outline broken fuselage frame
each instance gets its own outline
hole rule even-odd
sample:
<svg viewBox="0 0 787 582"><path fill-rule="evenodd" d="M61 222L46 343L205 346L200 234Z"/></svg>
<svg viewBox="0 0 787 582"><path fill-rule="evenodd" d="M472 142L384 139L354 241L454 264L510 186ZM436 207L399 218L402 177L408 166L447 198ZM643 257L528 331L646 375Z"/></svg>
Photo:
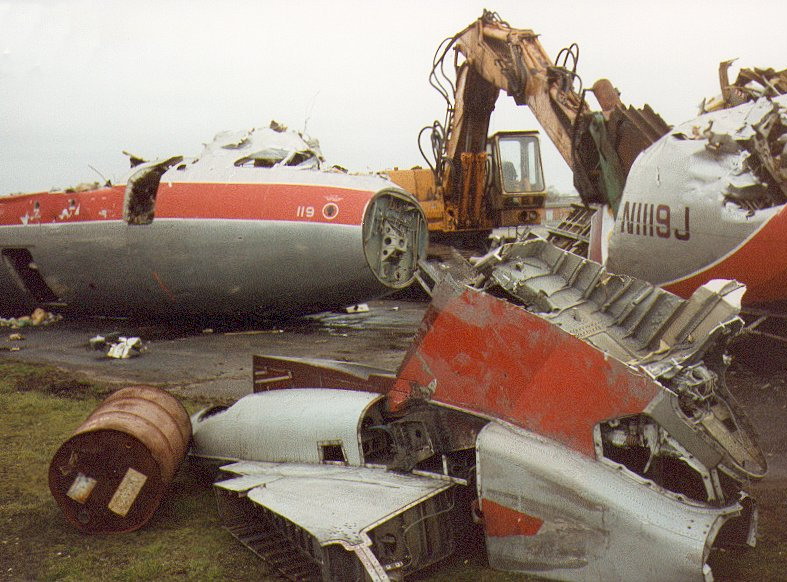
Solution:
<svg viewBox="0 0 787 582"><path fill-rule="evenodd" d="M480 523L492 567L561 579L705 580L709 578L708 554L719 545L753 543L757 509L743 490L750 479L763 476L767 465L745 418L726 389L724 347L742 325L737 313L743 288L734 282L714 282L685 301L636 279L608 274L601 266L539 240L505 246L483 259L461 284L446 276L433 290L433 301L397 375L356 365L277 358L255 358L255 393L228 408L213 408L194 415L194 457L220 465L231 478L216 484L221 510L235 536L284 572L341 580L399 578L435 562L472 541L471 518ZM285 563L276 563L275 536L299 549Z"/></svg>
<svg viewBox="0 0 787 582"><path fill-rule="evenodd" d="M124 183L83 191L15 195L0 198L0 292L3 310L28 310L34 304L57 306L59 310L96 315L188 316L312 312L363 301L409 285L427 245L425 216L411 196L380 177L351 175L335 169L321 169L324 162L315 142L295 132L265 128L242 132L218 134L197 159L175 157L149 163L132 157L133 168Z"/></svg>
<svg viewBox="0 0 787 582"><path fill-rule="evenodd" d="M765 97L730 108L709 113L677 126L640 155L627 178L622 200L613 224L608 215L609 245L607 263L610 270L645 279L685 298L702 284L714 278L735 279L747 284L746 305L787 302L787 256L783 251L787 235L787 94L776 97Z"/></svg>

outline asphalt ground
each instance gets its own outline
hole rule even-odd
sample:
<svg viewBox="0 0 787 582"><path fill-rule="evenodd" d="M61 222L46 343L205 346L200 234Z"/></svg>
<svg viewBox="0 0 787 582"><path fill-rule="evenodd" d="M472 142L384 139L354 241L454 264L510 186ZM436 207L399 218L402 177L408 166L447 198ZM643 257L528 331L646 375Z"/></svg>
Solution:
<svg viewBox="0 0 787 582"><path fill-rule="evenodd" d="M51 325L18 329L0 328L0 357L52 365L81 372L97 380L122 383L143 383L165 387L185 396L210 398L220 401L233 401L252 391L252 355L268 355L317 358L355 362L395 371L421 322L427 303L414 301L379 300L367 303L369 311L356 313L330 312L278 321L236 322L210 322L210 328L185 322L136 323L125 320L98 318L83 320L64 319ZM104 352L91 349L88 341L96 335L116 334L142 338L144 349L139 356L127 359L109 359ZM13 333L21 333L24 339L13 341L8 338Z"/></svg>

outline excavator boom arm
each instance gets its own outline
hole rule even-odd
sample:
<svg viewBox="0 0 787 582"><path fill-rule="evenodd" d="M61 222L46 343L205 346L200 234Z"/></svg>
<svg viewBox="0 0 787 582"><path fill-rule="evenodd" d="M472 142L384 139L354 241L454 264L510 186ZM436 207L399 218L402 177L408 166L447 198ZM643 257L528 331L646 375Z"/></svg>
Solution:
<svg viewBox="0 0 787 582"><path fill-rule="evenodd" d="M486 19L482 17L458 35L455 44L456 51L464 56L464 62L458 67L460 76L467 70L472 70L491 86L503 90L519 104L529 106L545 132L553 142L568 165L573 169L574 162L572 154L571 131L578 113L584 106L584 99L571 87L571 75L565 70L553 66L537 35L531 30L516 30L497 20ZM464 119L459 113L470 96L465 86L458 84L455 111L457 128L462 126ZM449 152L459 144L448 143Z"/></svg>
<svg viewBox="0 0 787 582"><path fill-rule="evenodd" d="M574 174L576 187L585 202L609 203L616 209L627 174L637 155L669 130L669 126L646 105L643 109L625 108L610 81L600 80L591 88L602 111L592 111L585 100L585 90L577 73L578 48L575 44L561 51L553 64L533 30L512 28L495 13L484 11L483 16L452 38L448 46L454 48L456 79L453 105L449 102L443 158L450 160L448 172L459 166L462 152L482 152L490 117L500 90L504 91L520 105L527 105ZM442 180L445 187L451 185L445 173Z"/></svg>

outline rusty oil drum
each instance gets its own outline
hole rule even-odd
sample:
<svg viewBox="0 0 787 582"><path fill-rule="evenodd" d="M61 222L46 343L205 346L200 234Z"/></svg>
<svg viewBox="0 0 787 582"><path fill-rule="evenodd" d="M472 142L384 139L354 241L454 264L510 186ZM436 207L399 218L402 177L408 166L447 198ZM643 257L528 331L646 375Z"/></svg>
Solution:
<svg viewBox="0 0 787 582"><path fill-rule="evenodd" d="M158 388L140 386L120 389L102 402L55 454L49 468L50 491L67 519L80 530L87 533L109 533L133 531L147 523L159 505L185 456L191 437L191 424L187 412L176 398Z"/></svg>

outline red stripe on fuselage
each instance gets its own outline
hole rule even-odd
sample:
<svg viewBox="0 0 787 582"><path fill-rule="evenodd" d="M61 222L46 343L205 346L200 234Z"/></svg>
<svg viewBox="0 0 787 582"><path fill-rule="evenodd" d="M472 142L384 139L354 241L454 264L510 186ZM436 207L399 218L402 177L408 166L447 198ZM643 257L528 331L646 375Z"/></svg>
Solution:
<svg viewBox="0 0 787 582"><path fill-rule="evenodd" d="M363 211L375 192L322 185L259 183L244 184L161 182L157 193L155 218L212 219L286 221L349 225L362 224ZM0 198L0 225L19 225L76 223L122 219L125 185L84 192L45 192Z"/></svg>
<svg viewBox="0 0 787 582"><path fill-rule="evenodd" d="M83 192L45 192L0 198L0 225L18 225L118 220L122 218L123 198L125 186L117 186Z"/></svg>
<svg viewBox="0 0 787 582"><path fill-rule="evenodd" d="M679 281L665 284L664 288L679 296L688 297L701 285L712 279L734 279L746 284L747 290L743 300L745 304L768 303L787 299L787 221L787 206L774 216L753 236L729 255L717 263L706 268Z"/></svg>
<svg viewBox="0 0 787 582"><path fill-rule="evenodd" d="M364 209L374 193L369 191L361 191L320 185L274 184L166 183L162 182L158 192L156 216L161 218L240 219L254 219L332 223L348 225L361 224Z"/></svg>

